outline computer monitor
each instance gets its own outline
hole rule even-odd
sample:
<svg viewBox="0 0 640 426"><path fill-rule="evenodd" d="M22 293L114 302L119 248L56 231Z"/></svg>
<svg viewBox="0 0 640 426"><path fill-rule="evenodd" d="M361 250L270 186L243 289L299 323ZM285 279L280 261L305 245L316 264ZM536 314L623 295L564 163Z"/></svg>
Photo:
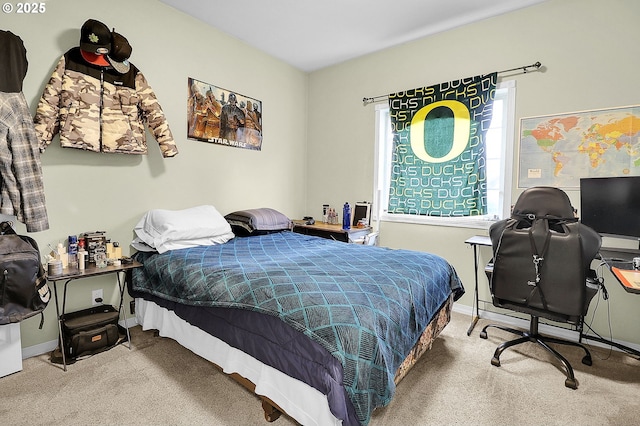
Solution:
<svg viewBox="0 0 640 426"><path fill-rule="evenodd" d="M371 204L367 202L357 202L354 204L353 215L352 213L353 221L352 226L357 226L358 222L362 219L366 220L367 227L370 223Z"/></svg>
<svg viewBox="0 0 640 426"><path fill-rule="evenodd" d="M623 238L640 239L640 176L620 177L586 178L580 179L580 209L578 213L581 223L590 227L601 235Z"/></svg>

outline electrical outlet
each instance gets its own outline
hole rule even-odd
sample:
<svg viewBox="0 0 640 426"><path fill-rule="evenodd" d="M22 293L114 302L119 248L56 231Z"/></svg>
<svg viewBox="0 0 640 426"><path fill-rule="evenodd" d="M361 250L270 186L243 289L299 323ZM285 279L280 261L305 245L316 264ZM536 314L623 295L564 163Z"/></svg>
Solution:
<svg viewBox="0 0 640 426"><path fill-rule="evenodd" d="M101 305L103 302L103 292L102 288L97 290L93 290L92 293L92 306Z"/></svg>

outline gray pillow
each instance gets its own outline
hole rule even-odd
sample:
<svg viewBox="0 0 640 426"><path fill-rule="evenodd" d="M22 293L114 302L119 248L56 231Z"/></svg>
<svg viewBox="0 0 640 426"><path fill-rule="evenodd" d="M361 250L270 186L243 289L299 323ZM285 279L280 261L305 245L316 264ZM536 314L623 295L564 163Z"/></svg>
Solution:
<svg viewBox="0 0 640 426"><path fill-rule="evenodd" d="M267 233L278 232L290 229L291 225L291 221L287 216L276 210L269 208L259 208L255 209L242 210L227 214L225 218L230 225L234 233L239 236L244 236L259 235Z"/></svg>

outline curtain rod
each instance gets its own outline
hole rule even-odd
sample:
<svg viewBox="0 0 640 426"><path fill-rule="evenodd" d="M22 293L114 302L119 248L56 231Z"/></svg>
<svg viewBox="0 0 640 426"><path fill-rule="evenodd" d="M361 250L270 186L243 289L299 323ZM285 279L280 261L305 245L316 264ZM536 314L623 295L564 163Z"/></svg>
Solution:
<svg viewBox="0 0 640 426"><path fill-rule="evenodd" d="M514 68L500 71L497 72L497 74L501 74L513 71L522 70L526 74L530 68L535 68L536 71L543 65L538 61L533 64ZM384 99L388 99L388 95L383 95L381 96L371 97L367 98L367 97L363 98L363 104L366 105L375 101Z"/></svg>

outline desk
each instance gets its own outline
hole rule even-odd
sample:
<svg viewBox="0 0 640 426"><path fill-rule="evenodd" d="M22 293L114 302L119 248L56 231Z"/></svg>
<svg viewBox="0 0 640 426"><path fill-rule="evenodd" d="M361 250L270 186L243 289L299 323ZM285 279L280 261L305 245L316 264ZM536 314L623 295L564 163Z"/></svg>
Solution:
<svg viewBox="0 0 640 426"><path fill-rule="evenodd" d="M474 289L474 297L472 309L473 316L472 321L467 331L467 335L470 335L479 319L479 307L478 286L479 282L478 275L478 259L477 246L491 246L492 244L490 239L488 236L484 236L476 235L466 240L465 243L473 247L474 257L475 286Z"/></svg>
<svg viewBox="0 0 640 426"><path fill-rule="evenodd" d="M474 260L475 282L473 307L472 308L473 316L472 321L466 335L470 335L479 319L478 277L478 259L477 246L492 246L489 236L473 236L464 242L474 248ZM603 247L597 256L609 267L630 268L633 257L640 257L640 250L628 250L607 248ZM629 353L640 356L640 351L628 347L619 343L596 336L584 333L581 325L579 328L579 342L583 339L591 340L610 345ZM625 291L632 292L621 283L619 284L625 287Z"/></svg>
<svg viewBox="0 0 640 426"><path fill-rule="evenodd" d="M612 267L629 270L629 269L633 269L632 262L632 258L640 256L640 250L626 249L622 249L602 247L597 255L607 266L611 270ZM613 341L597 336L586 334L581 331L580 334L580 339L587 339L614 346L621 350L635 355L640 357L640 351L634 349ZM639 294L635 289L631 289L624 285L612 270L612 274L623 288L627 291L625 292Z"/></svg>
<svg viewBox="0 0 640 426"><path fill-rule="evenodd" d="M118 283L120 300L119 301L118 314L123 314L127 339L129 349L131 349L129 331L126 325L127 318L126 313L126 309L122 310L125 286L121 279L120 273L124 273L128 270L144 266L140 263L134 260L132 263L122 264L118 266L109 265L103 268L98 268L93 264L82 270L75 268L64 270L62 274L48 276L47 279L53 283L59 334L60 345L63 363L63 370L67 371L65 354L62 331L62 322L57 289L57 283L60 281L65 281L62 303L62 315L65 311L67 288L68 284L72 281L87 278L108 274L116 274Z"/></svg>
<svg viewBox="0 0 640 426"><path fill-rule="evenodd" d="M332 224L320 222L316 222L312 225L307 225L304 220L293 220L293 232L308 235L321 237L327 239L332 239L344 242L354 242L361 243L365 241L365 237L372 232L372 228L369 226L362 228L352 227L347 230L343 229L341 224Z"/></svg>
<svg viewBox="0 0 640 426"><path fill-rule="evenodd" d="M625 271L633 271L633 257L640 257L640 250L628 249L620 249L603 247L598 254L599 258L604 262L618 281L627 292L632 293L640 293L640 289L625 285L617 274L614 273L612 268L616 268Z"/></svg>

